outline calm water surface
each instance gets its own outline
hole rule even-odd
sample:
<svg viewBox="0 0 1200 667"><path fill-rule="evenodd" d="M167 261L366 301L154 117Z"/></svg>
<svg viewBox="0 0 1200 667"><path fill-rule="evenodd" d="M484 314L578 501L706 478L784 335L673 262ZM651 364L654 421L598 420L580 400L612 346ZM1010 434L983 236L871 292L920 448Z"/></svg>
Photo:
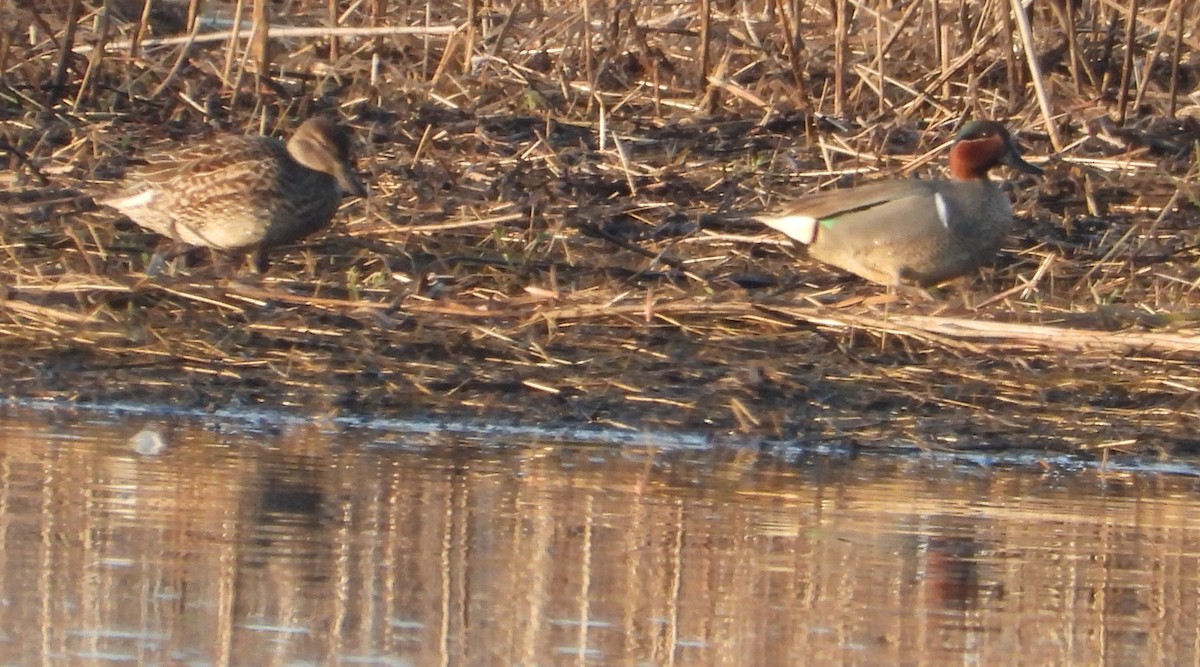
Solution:
<svg viewBox="0 0 1200 667"><path fill-rule="evenodd" d="M1105 472L1082 466L985 466L923 456L791 460L729 449L673 449L633 444L606 446L349 429L326 424L259 427L7 408L0 413L0 665L1179 665L1200 663L1200 522L1197 477L1180 474ZM130 439L149 423L159 428L168 447L159 455L139 455Z"/></svg>

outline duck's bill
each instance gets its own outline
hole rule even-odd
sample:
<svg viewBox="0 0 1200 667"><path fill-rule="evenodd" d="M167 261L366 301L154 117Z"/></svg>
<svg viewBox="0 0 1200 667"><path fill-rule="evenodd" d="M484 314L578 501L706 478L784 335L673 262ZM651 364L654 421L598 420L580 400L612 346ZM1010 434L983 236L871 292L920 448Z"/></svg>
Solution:
<svg viewBox="0 0 1200 667"><path fill-rule="evenodd" d="M1008 151L1002 160L1002 163L1014 169L1027 173L1039 175L1044 173L1043 169L1027 162L1018 154L1013 150Z"/></svg>
<svg viewBox="0 0 1200 667"><path fill-rule="evenodd" d="M348 167L342 167L335 176L340 188L347 194L353 196L363 197L367 196L367 190L352 169Z"/></svg>

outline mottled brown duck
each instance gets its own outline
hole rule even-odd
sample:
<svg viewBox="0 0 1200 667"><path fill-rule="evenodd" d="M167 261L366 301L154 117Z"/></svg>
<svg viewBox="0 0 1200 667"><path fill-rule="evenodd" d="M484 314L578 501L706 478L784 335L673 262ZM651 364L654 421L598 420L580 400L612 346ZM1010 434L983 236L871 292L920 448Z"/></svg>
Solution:
<svg viewBox="0 0 1200 667"><path fill-rule="evenodd" d="M317 117L304 121L286 144L270 136L230 137L145 156L147 164L127 173L120 195L99 202L118 210L140 226L186 246L209 248L219 253L239 257L253 252L257 270L265 271L269 250L303 239L329 224L344 194L364 197L367 192L355 173L350 154L350 135L342 126L327 118Z"/></svg>

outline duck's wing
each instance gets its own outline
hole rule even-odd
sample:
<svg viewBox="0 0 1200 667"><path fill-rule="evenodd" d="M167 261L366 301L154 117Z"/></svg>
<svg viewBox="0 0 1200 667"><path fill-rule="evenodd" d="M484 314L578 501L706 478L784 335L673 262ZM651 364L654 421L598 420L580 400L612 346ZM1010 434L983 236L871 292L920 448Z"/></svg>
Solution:
<svg viewBox="0 0 1200 667"><path fill-rule="evenodd" d="M928 207L937 190L934 182L915 180L897 180L871 183L848 189L827 191L805 196L769 214L755 216L759 221L802 243L809 244L815 240L819 228L841 228L848 233L860 226L893 225L899 226L901 213L916 213Z"/></svg>
<svg viewBox="0 0 1200 667"><path fill-rule="evenodd" d="M223 139L177 150L167 150L149 153L144 157L145 163L126 176L131 186L172 187L180 184L203 183L212 179L236 179L239 175L252 179L261 174L263 169L288 158L285 146L278 140L267 137L228 137Z"/></svg>
<svg viewBox="0 0 1200 667"><path fill-rule="evenodd" d="M238 234L257 233L256 225L211 225L214 220L258 221L268 219L270 214L269 195L279 178L287 153L281 142L266 137L233 137L184 148L146 152L143 164L127 172L118 192L98 202L118 210L144 228L187 243L227 248L245 244L245 239L208 239L217 230L231 229Z"/></svg>
<svg viewBox="0 0 1200 667"><path fill-rule="evenodd" d="M906 190L902 196L882 200L867 208L856 208L817 221L814 242L847 248L883 246L895 248L906 247L911 243L923 244L938 243L953 237L955 221L961 219L966 213L954 197L949 196L935 188L924 190Z"/></svg>

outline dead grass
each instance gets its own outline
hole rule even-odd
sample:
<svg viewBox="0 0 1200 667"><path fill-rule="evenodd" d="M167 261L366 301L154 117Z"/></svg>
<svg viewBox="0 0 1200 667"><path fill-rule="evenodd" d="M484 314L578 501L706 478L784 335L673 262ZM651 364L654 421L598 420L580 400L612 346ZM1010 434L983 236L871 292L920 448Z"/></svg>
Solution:
<svg viewBox="0 0 1200 667"><path fill-rule="evenodd" d="M100 20L92 3L78 3L77 28L37 2L0 10L0 19L19 28L0 43L0 143L6 164L0 196L0 373L11 397L277 406L317 414L346 411L699 430L740 436L940 447L1053 447L1190 452L1197 423L1197 267L1195 121L1196 8L1189 2L1142 2L1136 15L1109 1L1074 11L1038 2L1025 39L1006 2L932 4L733 2L691 3L361 3L339 18L334 38L324 2L273 3L271 50L231 48L213 6L190 32L187 7L158 1L144 14L140 2L116 3L125 19ZM202 263L178 277L147 279L144 271L155 239L90 203L145 146L225 132L287 132L300 117L335 109L355 128L371 199L347 203L331 232L281 255L265 277L218 278ZM961 117L1004 118L1048 176L1016 179L1011 190L1020 221L994 268L938 291L935 302L913 302L808 260L745 217L789 195L881 176L934 175Z"/></svg>

